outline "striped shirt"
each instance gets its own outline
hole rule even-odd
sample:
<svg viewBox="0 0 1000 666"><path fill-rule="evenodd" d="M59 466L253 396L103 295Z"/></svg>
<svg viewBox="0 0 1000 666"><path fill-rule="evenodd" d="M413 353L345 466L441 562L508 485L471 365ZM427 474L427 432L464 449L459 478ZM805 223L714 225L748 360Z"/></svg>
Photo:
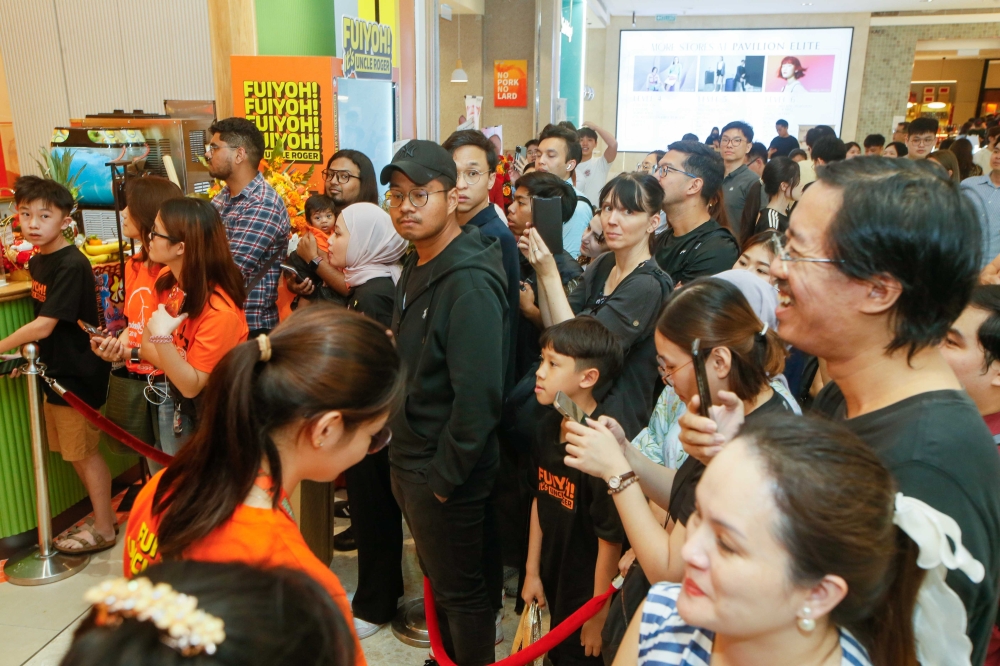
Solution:
<svg viewBox="0 0 1000 666"><path fill-rule="evenodd" d="M659 583L651 587L643 606L640 627L638 664L653 666L710 666L715 633L687 625L676 611L676 601L681 589L680 585L672 583ZM840 629L841 666L872 666L867 653L852 635L844 629Z"/></svg>
<svg viewBox="0 0 1000 666"><path fill-rule="evenodd" d="M244 278L244 284L248 284L264 264L275 255L286 256L291 227L287 207L274 189L259 172L238 195L232 197L227 184L212 202L218 210L223 222L232 255ZM273 263L265 276L248 295L244 306L249 331L274 328L278 324L277 297L277 288L280 272L280 259Z"/></svg>
<svg viewBox="0 0 1000 666"><path fill-rule="evenodd" d="M961 182L961 188L973 205L979 218L982 234L982 246L983 252L981 269L1000 253L1000 188L992 182L990 175L986 175L970 177Z"/></svg>

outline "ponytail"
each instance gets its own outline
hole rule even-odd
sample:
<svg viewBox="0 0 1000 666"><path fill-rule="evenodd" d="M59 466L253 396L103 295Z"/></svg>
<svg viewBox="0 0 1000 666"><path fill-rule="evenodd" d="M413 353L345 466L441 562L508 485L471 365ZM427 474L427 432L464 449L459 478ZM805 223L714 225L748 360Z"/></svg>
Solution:
<svg viewBox="0 0 1000 666"><path fill-rule="evenodd" d="M926 573L917 563L920 548L898 527L896 533L896 556L886 577L892 580L881 602L867 619L853 627L845 624L868 649L870 659L873 666L918 666L913 625L913 617L918 593ZM836 622L837 614L836 608L831 615L831 619Z"/></svg>
<svg viewBox="0 0 1000 666"><path fill-rule="evenodd" d="M186 549L228 520L249 493L265 460L275 484L272 500L277 507L282 469L280 453L271 436L276 430L298 422L305 429L310 421L333 409L340 411L347 431L394 410L403 395L405 378L398 355L381 326L360 314L330 306L317 305L292 315L269 336L271 358L264 362L257 340L238 345L223 358L211 375L205 391L202 418L196 431L164 472L154 495L153 515L162 515L159 533L160 551L166 559L180 559Z"/></svg>

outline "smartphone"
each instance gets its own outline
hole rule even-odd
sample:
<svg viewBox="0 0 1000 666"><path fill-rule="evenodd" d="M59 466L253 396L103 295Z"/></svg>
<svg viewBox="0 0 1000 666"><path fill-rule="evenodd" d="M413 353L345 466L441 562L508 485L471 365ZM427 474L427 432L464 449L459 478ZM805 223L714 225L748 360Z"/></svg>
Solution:
<svg viewBox="0 0 1000 666"><path fill-rule="evenodd" d="M173 317L178 317L183 306L186 294L175 284L167 294L164 303L165 307L165 311Z"/></svg>
<svg viewBox="0 0 1000 666"><path fill-rule="evenodd" d="M527 159L527 150L525 146L517 146L515 152L515 164L518 159L522 158Z"/></svg>
<svg viewBox="0 0 1000 666"><path fill-rule="evenodd" d="M587 415L582 408L581 408L571 399L564 393L560 391L556 395L554 403L554 407L560 414L566 418L586 426Z"/></svg>
<svg viewBox="0 0 1000 666"><path fill-rule="evenodd" d="M282 261L279 265L282 270L293 275L298 281L302 281L306 279L296 268L289 264Z"/></svg>
<svg viewBox="0 0 1000 666"><path fill-rule="evenodd" d="M691 353L696 376L697 387L700 399L699 414L705 417L710 417L710 413L709 409L712 404L712 398L709 386L705 362L705 356L711 353L711 349L702 349L700 343L700 339L695 339L692 344Z"/></svg>
<svg viewBox="0 0 1000 666"><path fill-rule="evenodd" d="M26 364L27 360L22 357L0 361L0 376L9 375L13 370Z"/></svg>
<svg viewBox="0 0 1000 666"><path fill-rule="evenodd" d="M106 333L84 321L82 319L78 319L78 324L80 328L90 335L90 337L107 337Z"/></svg>
<svg viewBox="0 0 1000 666"><path fill-rule="evenodd" d="M532 197L532 226L536 228L546 246L553 255L557 254L563 250L562 229L562 202L560 197Z"/></svg>

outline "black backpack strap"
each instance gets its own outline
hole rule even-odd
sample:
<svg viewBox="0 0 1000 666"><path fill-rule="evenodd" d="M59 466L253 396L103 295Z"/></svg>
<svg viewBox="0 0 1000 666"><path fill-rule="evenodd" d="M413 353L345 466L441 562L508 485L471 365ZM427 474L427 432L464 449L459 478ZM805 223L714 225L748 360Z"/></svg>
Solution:
<svg viewBox="0 0 1000 666"><path fill-rule="evenodd" d="M577 194L576 198L578 203L582 202L586 204L589 208L592 215L596 215L596 210L592 203L584 195Z"/></svg>
<svg viewBox="0 0 1000 666"><path fill-rule="evenodd" d="M246 287L247 294L249 294L259 283L275 263L281 259L281 252L276 252L261 268L253 277Z"/></svg>

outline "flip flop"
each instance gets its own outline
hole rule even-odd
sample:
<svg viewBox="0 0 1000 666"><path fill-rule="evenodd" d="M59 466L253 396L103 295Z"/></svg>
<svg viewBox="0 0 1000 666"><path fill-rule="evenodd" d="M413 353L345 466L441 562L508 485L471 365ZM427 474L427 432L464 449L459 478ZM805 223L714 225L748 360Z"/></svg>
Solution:
<svg viewBox="0 0 1000 666"><path fill-rule="evenodd" d="M90 530L89 533L93 539L94 543L89 542L80 536L82 530L79 530L68 534L62 539L73 541L81 545L81 548L67 548L61 547L53 542L53 547L59 552L70 555L77 555L98 552L109 549L115 546L117 542L117 537L111 540L107 540L95 530Z"/></svg>

